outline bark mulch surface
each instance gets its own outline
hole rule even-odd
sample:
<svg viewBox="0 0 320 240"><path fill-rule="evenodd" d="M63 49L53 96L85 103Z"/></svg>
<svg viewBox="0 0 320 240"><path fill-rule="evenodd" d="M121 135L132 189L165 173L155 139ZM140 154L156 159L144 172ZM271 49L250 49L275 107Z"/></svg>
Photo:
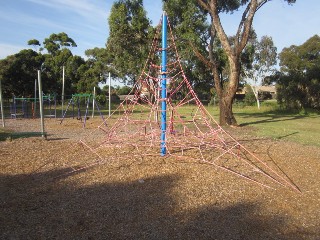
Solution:
<svg viewBox="0 0 320 240"><path fill-rule="evenodd" d="M82 151L78 141L94 128L100 119L88 119L87 128L83 130L80 121L68 119L60 125L56 119L46 119L45 124L49 139L45 140L38 136L31 136L29 132L39 131L40 125L39 120L17 120L7 120L8 128L21 133L8 135L0 143L0 239L240 239L320 239L320 148L301 145L281 140L275 141L270 139L250 137L250 129L245 127L228 130L241 142L259 157L268 163L276 164L300 189L301 193L278 185L276 189L269 189L209 165L196 162L179 161L175 159L167 158L147 157L139 159L132 159L128 155L126 161L113 161L70 174L83 159L90 159L90 154L76 154ZM94 138L103 137L95 134L90 136Z"/></svg>

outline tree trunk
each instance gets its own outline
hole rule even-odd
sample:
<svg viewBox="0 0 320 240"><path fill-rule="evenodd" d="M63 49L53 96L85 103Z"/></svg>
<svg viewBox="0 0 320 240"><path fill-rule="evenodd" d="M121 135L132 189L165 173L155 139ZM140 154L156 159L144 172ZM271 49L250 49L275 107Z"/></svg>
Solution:
<svg viewBox="0 0 320 240"><path fill-rule="evenodd" d="M229 58L230 68L229 82L223 86L217 83L222 81L219 78L217 81L217 75L213 75L215 76L215 87L220 89L217 92L219 96L220 120L219 118L220 125L232 125L237 126L237 122L234 116L232 109L232 104L238 87L240 72L240 66L239 62L237 58Z"/></svg>
<svg viewBox="0 0 320 240"><path fill-rule="evenodd" d="M255 86L250 85L251 88L253 92L256 99L258 109L260 109L260 107L259 94Z"/></svg>
<svg viewBox="0 0 320 240"><path fill-rule="evenodd" d="M219 105L220 111L220 120L219 118L220 125L232 125L236 126L237 124L237 122L235 118L232 110L233 96L233 94L231 97L231 94L230 94L220 97Z"/></svg>

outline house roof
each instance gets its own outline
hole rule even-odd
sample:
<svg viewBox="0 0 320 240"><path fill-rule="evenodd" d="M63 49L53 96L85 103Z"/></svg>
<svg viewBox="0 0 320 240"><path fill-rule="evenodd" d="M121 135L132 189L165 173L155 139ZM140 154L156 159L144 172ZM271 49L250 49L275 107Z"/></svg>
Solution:
<svg viewBox="0 0 320 240"><path fill-rule="evenodd" d="M256 87L259 92L268 92L274 94L276 94L276 87L271 85L269 86L258 86ZM244 88L239 88L236 93L237 94L246 94L244 93L248 92L247 87L242 87Z"/></svg>
<svg viewBox="0 0 320 240"><path fill-rule="evenodd" d="M271 85L272 86L258 86L257 88L259 92L265 92L276 93L276 87Z"/></svg>

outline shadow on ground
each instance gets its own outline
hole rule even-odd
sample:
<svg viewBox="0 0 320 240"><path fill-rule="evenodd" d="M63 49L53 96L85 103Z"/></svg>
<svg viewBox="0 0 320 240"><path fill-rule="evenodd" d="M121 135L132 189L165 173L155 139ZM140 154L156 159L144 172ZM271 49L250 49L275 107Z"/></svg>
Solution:
<svg viewBox="0 0 320 240"><path fill-rule="evenodd" d="M0 132L0 141L5 141L10 138L11 133L9 132L5 132L7 131L3 132Z"/></svg>
<svg viewBox="0 0 320 240"><path fill-rule="evenodd" d="M178 198L172 190L178 182L179 178L171 174L147 179L143 181L103 183L87 186L80 186L76 183L67 180L53 181L51 177L60 175L67 171L67 169L58 172L47 172L42 175L18 175L14 176L0 175L1 192L0 197L0 225L1 239L301 239L306 236L298 232L286 232L287 219L283 216L270 214L266 215L259 214L259 203L238 203L225 207L214 205L204 206L195 210L192 206L184 207L179 206Z"/></svg>
<svg viewBox="0 0 320 240"><path fill-rule="evenodd" d="M37 132L1 132L0 135L0 141L4 141L9 139L12 140L22 138L39 137L41 138L43 136L47 137L48 136L47 133Z"/></svg>
<svg viewBox="0 0 320 240"><path fill-rule="evenodd" d="M239 113L235 114L238 115L242 117L243 118L248 118L252 117L257 118L263 118L263 119L255 121L252 121L240 124L240 126L245 126L259 124L263 123L278 122L282 122L300 119L302 119L306 117L310 117L311 116L297 115L284 115L270 114L252 113L250 114Z"/></svg>

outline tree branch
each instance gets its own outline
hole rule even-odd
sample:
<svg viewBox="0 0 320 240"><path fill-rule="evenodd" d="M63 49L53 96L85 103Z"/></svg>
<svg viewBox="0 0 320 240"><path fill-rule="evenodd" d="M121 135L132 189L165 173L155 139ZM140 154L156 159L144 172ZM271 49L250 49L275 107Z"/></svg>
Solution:
<svg viewBox="0 0 320 240"><path fill-rule="evenodd" d="M210 42L208 47L209 49L209 58L212 63L216 63L216 62L213 55L213 49L214 39L216 35L216 31L214 26L215 25L211 24L210 33ZM211 22L213 22L213 18L211 15Z"/></svg>
<svg viewBox="0 0 320 240"><path fill-rule="evenodd" d="M209 46L208 45L210 63L212 64L211 70L213 74L214 82L216 91L219 97L223 96L222 95L223 87L222 80L220 76L218 68L218 64L214 56L213 51L213 47L214 39L216 35L216 31L214 26L212 23L210 30L210 37L211 35ZM212 21L212 17L211 15L211 19Z"/></svg>
<svg viewBox="0 0 320 240"><path fill-rule="evenodd" d="M237 55L240 55L245 46L246 46L250 32L251 26L252 26L253 18L257 9L258 5L257 0L251 0L250 4L249 4L250 6L246 19L243 24L243 29L240 40L239 45L237 49Z"/></svg>
<svg viewBox="0 0 320 240"><path fill-rule="evenodd" d="M201 0L197 0L198 4L204 8L205 10L210 11L210 8L208 3L206 2L208 1Z"/></svg>
<svg viewBox="0 0 320 240"><path fill-rule="evenodd" d="M257 11L266 3L271 0L263 0L263 1L258 3L258 6L256 10Z"/></svg>
<svg viewBox="0 0 320 240"><path fill-rule="evenodd" d="M212 25L213 24L216 30L222 45L226 52L227 52L228 56L230 56L234 55L234 53L230 44L228 40L228 38L222 26L219 15L218 14L217 6L218 6L217 0L211 0L210 3L210 11L213 21Z"/></svg>
<svg viewBox="0 0 320 240"><path fill-rule="evenodd" d="M201 61L209 68L211 69L213 65L213 63L201 54L191 41L188 41L194 53L198 58Z"/></svg>
<svg viewBox="0 0 320 240"><path fill-rule="evenodd" d="M239 24L235 39L235 48L237 48L239 43L240 43L240 37L241 29L242 29L246 19L247 14L250 8L250 4L248 4L244 12L243 13L241 20Z"/></svg>

